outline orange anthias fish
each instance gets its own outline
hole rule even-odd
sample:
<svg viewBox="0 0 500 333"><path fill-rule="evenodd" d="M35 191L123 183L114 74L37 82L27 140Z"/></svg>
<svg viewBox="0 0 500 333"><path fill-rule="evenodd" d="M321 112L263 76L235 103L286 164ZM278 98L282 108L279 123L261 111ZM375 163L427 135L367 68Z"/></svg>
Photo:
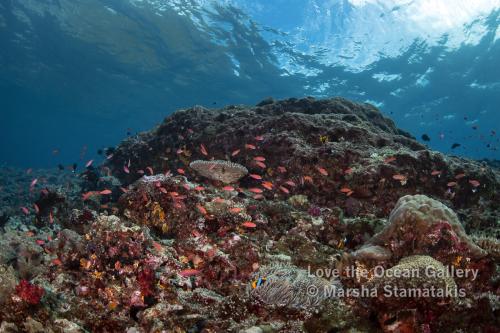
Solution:
<svg viewBox="0 0 500 333"><path fill-rule="evenodd" d="M29 215L29 209L25 207L21 207L21 209L25 215Z"/></svg>
<svg viewBox="0 0 500 333"><path fill-rule="evenodd" d="M396 157L392 156L391 156L389 157L388 157L384 159L384 163L388 164L389 163L394 162L392 161L396 161Z"/></svg>
<svg viewBox="0 0 500 333"><path fill-rule="evenodd" d="M61 266L62 265L62 261L58 258L54 259L50 262L53 262L51 263L57 266Z"/></svg>
<svg viewBox="0 0 500 333"><path fill-rule="evenodd" d="M308 182L313 183L313 181L312 177L308 176L303 176L303 180Z"/></svg>
<svg viewBox="0 0 500 333"><path fill-rule="evenodd" d="M130 171L127 165L124 165L123 168L124 172L128 174L130 173Z"/></svg>
<svg viewBox="0 0 500 333"><path fill-rule="evenodd" d="M240 153L240 149L236 149L238 150L234 150L231 155L231 156L235 156L239 154Z"/></svg>
<svg viewBox="0 0 500 333"><path fill-rule="evenodd" d="M438 170L433 170L431 173L432 176L441 175L442 171Z"/></svg>
<svg viewBox="0 0 500 333"><path fill-rule="evenodd" d="M255 137L255 140L258 141L263 141L264 139L265 138L261 135L259 135Z"/></svg>
<svg viewBox="0 0 500 333"><path fill-rule="evenodd" d="M245 148L247 149L254 150L256 149L256 146L252 144L245 144Z"/></svg>
<svg viewBox="0 0 500 333"><path fill-rule="evenodd" d="M460 179L466 176L464 173L459 173L461 174L457 174L455 177L455 179L459 180Z"/></svg>
<svg viewBox="0 0 500 333"><path fill-rule="evenodd" d="M224 186L223 189L225 191L233 191L235 190L234 187L227 185L229 186Z"/></svg>
<svg viewBox="0 0 500 333"><path fill-rule="evenodd" d="M207 215L207 211L202 205L198 204L196 206L200 213L204 215Z"/></svg>
<svg viewBox="0 0 500 333"><path fill-rule="evenodd" d="M478 187L480 186L480 182L477 180L469 180L469 183L474 187Z"/></svg>
<svg viewBox="0 0 500 333"><path fill-rule="evenodd" d="M287 194L289 194L290 193L288 189L282 186L279 186L279 189L283 192Z"/></svg>
<svg viewBox="0 0 500 333"><path fill-rule="evenodd" d="M156 251L160 252L162 249L162 248L161 244L155 241L153 241L153 246Z"/></svg>
<svg viewBox="0 0 500 333"><path fill-rule="evenodd" d="M262 191L264 190L262 190L258 188L250 188L249 191L255 193L259 194L264 192Z"/></svg>
<svg viewBox="0 0 500 333"><path fill-rule="evenodd" d="M256 161L255 164L261 168L264 169L266 168L266 164L262 162L258 161Z"/></svg>
<svg viewBox="0 0 500 333"><path fill-rule="evenodd" d="M99 194L103 195L107 195L112 194L112 191L108 189L107 189L100 191Z"/></svg>
<svg viewBox="0 0 500 333"><path fill-rule="evenodd" d="M321 167L316 167L319 173L324 176L328 176L328 174L327 170Z"/></svg>
<svg viewBox="0 0 500 333"><path fill-rule="evenodd" d="M259 175L255 174L249 174L250 177L257 180L261 180L263 178Z"/></svg>
<svg viewBox="0 0 500 333"><path fill-rule="evenodd" d="M240 213L243 209L239 207L232 207L234 208L230 208L229 211L232 213L236 213L234 214Z"/></svg>
<svg viewBox="0 0 500 333"><path fill-rule="evenodd" d="M265 157L261 156L257 156L253 158L255 159L253 160L263 162L267 159Z"/></svg>
<svg viewBox="0 0 500 333"><path fill-rule="evenodd" d="M292 180L289 180L284 183L292 187L296 187L295 181L294 183Z"/></svg>
<svg viewBox="0 0 500 333"><path fill-rule="evenodd" d="M283 173L284 173L288 170L286 168L282 166L278 166L277 168L278 172Z"/></svg>
<svg viewBox="0 0 500 333"><path fill-rule="evenodd" d="M263 183L262 181L262 186L267 189L270 190L274 189L273 188L273 183L268 181L264 181Z"/></svg>
<svg viewBox="0 0 500 333"><path fill-rule="evenodd" d="M454 187L458 184L455 182L448 182L447 185L449 187Z"/></svg>
<svg viewBox="0 0 500 333"><path fill-rule="evenodd" d="M177 171L178 173L184 175L185 174L185 170L181 168L178 168Z"/></svg>
<svg viewBox="0 0 500 333"><path fill-rule="evenodd" d="M189 277L197 275L201 272L200 271L195 269L184 269L186 270L182 270L179 274L184 277Z"/></svg>
<svg viewBox="0 0 500 333"><path fill-rule="evenodd" d="M82 200L84 201L88 200L91 196L95 195L96 192L92 191L91 191L84 193L82 196Z"/></svg>
<svg viewBox="0 0 500 333"><path fill-rule="evenodd" d="M404 175L400 174L396 174L391 177L395 180L402 181L407 179L408 178Z"/></svg>
<svg viewBox="0 0 500 333"><path fill-rule="evenodd" d="M85 167L88 168L89 167L93 164L94 160L90 160L86 163Z"/></svg>
<svg viewBox="0 0 500 333"><path fill-rule="evenodd" d="M200 151L204 156L208 156L208 152L204 144L200 144Z"/></svg>
<svg viewBox="0 0 500 333"><path fill-rule="evenodd" d="M344 187L340 189L340 192L344 193L348 193L353 191L351 189L347 187Z"/></svg>
<svg viewBox="0 0 500 333"><path fill-rule="evenodd" d="M242 225L243 226L247 228L255 228L256 226L256 224L250 221L245 221L247 222L243 222Z"/></svg>

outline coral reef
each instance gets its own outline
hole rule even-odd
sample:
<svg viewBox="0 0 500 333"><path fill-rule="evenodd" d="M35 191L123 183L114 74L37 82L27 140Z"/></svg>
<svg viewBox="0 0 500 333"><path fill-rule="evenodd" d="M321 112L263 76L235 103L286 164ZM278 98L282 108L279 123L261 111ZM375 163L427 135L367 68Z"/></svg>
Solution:
<svg viewBox="0 0 500 333"><path fill-rule="evenodd" d="M494 332L500 325L498 252L499 190L500 172L484 163L448 156L428 150L370 105L354 103L340 98L324 100L306 99L268 100L254 107L230 106L215 111L197 107L175 112L154 130L129 137L116 147L108 149L103 165L91 164L81 173L62 170L0 170L0 305L0 331L39 332L453 332ZM383 293L392 286L404 291L413 289L458 290L458 297L392 297ZM417 276L396 277L399 271L413 271Z"/></svg>

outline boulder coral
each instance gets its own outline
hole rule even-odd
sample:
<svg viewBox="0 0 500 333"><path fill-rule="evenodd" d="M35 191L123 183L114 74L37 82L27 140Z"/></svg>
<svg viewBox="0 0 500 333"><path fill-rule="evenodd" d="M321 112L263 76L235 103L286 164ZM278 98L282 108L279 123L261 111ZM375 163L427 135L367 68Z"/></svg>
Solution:
<svg viewBox="0 0 500 333"><path fill-rule="evenodd" d="M389 217L387 226L373 237L366 245L353 254L356 256L366 257L373 251L373 257L381 257L381 259L388 259L388 251L383 251L380 247L385 248L398 258L414 254L448 254L452 256L458 253L477 258L485 257L486 253L472 241L466 233L455 212L440 202L425 195L408 195L399 199ZM385 254L381 256L376 253Z"/></svg>
<svg viewBox="0 0 500 333"><path fill-rule="evenodd" d="M365 284L366 288L376 290L377 297L373 297L369 299L372 307L377 309L377 317L384 332L424 332L430 330L430 326L426 317L426 313L431 313L436 317L459 302L459 297L464 297L447 269L443 264L429 256L416 255L403 258L398 264L388 269Z"/></svg>
<svg viewBox="0 0 500 333"><path fill-rule="evenodd" d="M385 294L383 288L395 290L397 289L406 291L413 290L417 291L432 290L436 291L436 296L438 292L446 292L452 295L457 291L457 286L453 278L442 263L429 256L417 255L402 258L398 264L384 271L383 274L378 275L368 282L365 286L371 288L375 288L379 290L377 301L399 308L403 305L413 307L407 297L398 297L397 292L392 293L386 292ZM432 296L415 297L420 300L425 299L432 302L437 298L446 299L452 299L452 297L444 295L440 297ZM385 297L392 298L391 302L384 301Z"/></svg>

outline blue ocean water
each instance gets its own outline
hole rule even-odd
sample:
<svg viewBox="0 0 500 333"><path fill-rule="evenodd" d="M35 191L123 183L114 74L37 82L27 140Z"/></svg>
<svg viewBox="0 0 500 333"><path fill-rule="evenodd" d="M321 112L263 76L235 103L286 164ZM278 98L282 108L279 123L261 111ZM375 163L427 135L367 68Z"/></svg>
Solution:
<svg viewBox="0 0 500 333"><path fill-rule="evenodd" d="M115 145L125 137L150 128L177 109L197 104L209 107L221 107L228 104L254 104L269 96L276 98L314 96L318 98L340 96L377 106L399 126L436 150L479 159L499 159L500 106L500 29L500 4L498 0L480 0L475 2L448 0L425 1L383 0L285 1L119 0L9 0L0 2L0 114L1 164L22 167L52 167L77 163L81 166L89 159L99 159L98 150Z"/></svg>

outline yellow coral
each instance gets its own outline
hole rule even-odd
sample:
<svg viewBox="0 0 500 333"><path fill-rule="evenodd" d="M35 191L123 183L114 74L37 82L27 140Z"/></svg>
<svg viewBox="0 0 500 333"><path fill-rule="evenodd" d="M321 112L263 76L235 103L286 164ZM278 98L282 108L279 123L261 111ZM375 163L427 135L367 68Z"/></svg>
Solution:
<svg viewBox="0 0 500 333"><path fill-rule="evenodd" d="M152 202L152 207L151 211L149 215L150 219L145 218L144 224L149 225L147 224L155 226L160 227L161 227L164 232L167 230L165 222L166 215L163 209L158 202L154 202L153 204Z"/></svg>

